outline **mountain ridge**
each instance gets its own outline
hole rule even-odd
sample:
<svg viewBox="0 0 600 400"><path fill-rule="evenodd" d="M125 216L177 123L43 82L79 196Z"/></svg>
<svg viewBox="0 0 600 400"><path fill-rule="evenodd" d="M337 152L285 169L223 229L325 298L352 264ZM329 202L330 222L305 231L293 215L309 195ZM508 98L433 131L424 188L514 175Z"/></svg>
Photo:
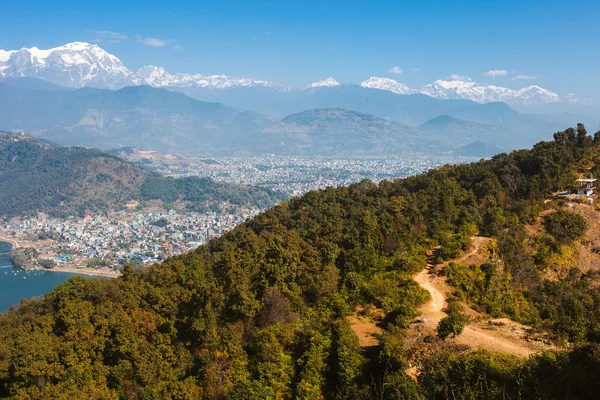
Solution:
<svg viewBox="0 0 600 400"><path fill-rule="evenodd" d="M457 147L465 146L474 143L484 143L501 152L508 142L506 130L501 127L489 124L484 124L468 120L459 119L448 115L441 115L419 125L418 128L424 131L441 136ZM486 150L484 153L477 154L480 156L491 156L490 152Z"/></svg>
<svg viewBox="0 0 600 400"><path fill-rule="evenodd" d="M0 215L12 216L43 212L53 215L70 216L120 210L130 201L161 200L166 204L178 200L200 204L217 201L228 201L233 204L266 207L275 203L281 196L265 189L220 183L204 178L186 178L172 179L136 166L114 155L95 149L80 147L59 147L39 141L29 134L0 132L0 184L3 188L0 194Z"/></svg>
<svg viewBox="0 0 600 400"><path fill-rule="evenodd" d="M218 102L208 102L194 99L180 92L148 86L128 86L118 90L87 88L68 90L47 90L28 78L17 78L17 86L10 85L15 78L0 82L0 105L4 112L0 114L0 129L31 132L38 137L66 145L82 145L104 149L127 147L197 155L231 154L234 149L241 154L248 154L238 144L246 142L253 135L281 120L253 111L245 111L227 106ZM466 100L439 100L420 94L408 96L347 84L333 86L317 87L293 93L281 94L294 97L291 102L280 101L261 105L277 107L284 117L310 110L339 108L365 114L402 125L417 126L442 115L451 115L455 118L474 122L469 126L447 132L448 137L455 141L455 147L479 140L486 142L491 141L483 136L473 136L475 123L489 125L489 130L498 140L490 142L505 149L525 147L545 137L546 132L555 130L578 119L576 115L565 115L559 118L520 114L504 103L491 103L481 104ZM237 97L239 102L261 109L260 96L251 95L247 98ZM442 131L429 131L438 141L450 144ZM19 79L28 79L25 84Z"/></svg>
<svg viewBox="0 0 600 400"><path fill-rule="evenodd" d="M5 130L15 130L31 132L37 136L66 145L83 145L105 149L130 146L167 151L173 151L194 149L200 153L227 148L230 143L271 124L273 120L256 112L238 110L219 103L203 102L173 91L145 86L128 86L116 91L103 89L85 88L69 91L49 91L22 89L0 82L0 104L5 112L0 115L0 126Z"/></svg>

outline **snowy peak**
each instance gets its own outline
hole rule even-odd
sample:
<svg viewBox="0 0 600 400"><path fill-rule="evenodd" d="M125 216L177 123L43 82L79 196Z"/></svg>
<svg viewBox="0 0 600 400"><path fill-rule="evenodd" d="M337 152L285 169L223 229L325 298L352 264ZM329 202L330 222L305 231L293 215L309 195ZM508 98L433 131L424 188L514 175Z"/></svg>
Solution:
<svg viewBox="0 0 600 400"><path fill-rule="evenodd" d="M148 65L142 67L134 74L133 79L134 83L140 85L148 85L156 87L165 86L169 86L169 83L173 80L172 75L167 72L164 68L156 66Z"/></svg>
<svg viewBox="0 0 600 400"><path fill-rule="evenodd" d="M63 50L80 51L92 49L93 51L108 54L97 45L84 42L71 42L59 47L53 49L47 50L50 52L58 50Z"/></svg>
<svg viewBox="0 0 600 400"><path fill-rule="evenodd" d="M454 75L447 79L440 79L430 84L425 85L418 90L414 90L403 84L389 78L372 77L361 83L361 87L390 91L397 94L406 94L421 93L439 99L462 99L474 101L479 103L502 102L515 106L525 106L561 103L577 104L587 106L598 105L598 102L588 98L580 98L572 94L567 95L562 97L556 93L536 85L532 85L518 89L512 89L504 87L474 82L470 78Z"/></svg>
<svg viewBox="0 0 600 400"><path fill-rule="evenodd" d="M142 66L133 77L134 84L143 84L155 87L194 87L218 89L224 89L234 87L243 87L260 86L269 87L283 91L287 89L271 82L246 78L237 78L224 75L216 75L206 76L199 74L194 75L186 73L171 74L161 67L155 66Z"/></svg>
<svg viewBox="0 0 600 400"><path fill-rule="evenodd" d="M14 50L10 51L1 50L0 48L0 63L4 63L8 61L13 53L15 52Z"/></svg>
<svg viewBox="0 0 600 400"><path fill-rule="evenodd" d="M339 82L332 77L330 77L326 79L321 81L315 82L307 86L306 89L312 88L323 87L328 87L339 86L340 84Z"/></svg>
<svg viewBox="0 0 600 400"><path fill-rule="evenodd" d="M515 96L522 99L527 102L532 103L552 103L559 102L562 100L560 96L553 92L536 85L530 85L532 86L525 87L518 90L514 91Z"/></svg>
<svg viewBox="0 0 600 400"><path fill-rule="evenodd" d="M35 47L9 51L0 50L0 76L7 77L26 77L42 79L58 85L77 88L86 86L116 88L129 84L131 73L121 62L117 57L106 52L98 46L83 42L74 42L59 47L43 50Z"/></svg>
<svg viewBox="0 0 600 400"><path fill-rule="evenodd" d="M514 105L546 104L560 102L561 98L558 94L534 85L518 89L512 89L493 85L483 84L467 80L448 79L450 80L438 80L421 88L420 92L439 99L465 99L474 101L479 103L496 102L503 102Z"/></svg>
<svg viewBox="0 0 600 400"><path fill-rule="evenodd" d="M260 86L272 88L282 91L286 91L287 89L277 84L268 81L260 80L256 80L248 78L238 78L225 75L217 75L205 76L198 74L194 75L184 74L180 74L181 78L185 81L191 82L197 86L202 87L207 87L217 89L225 89L233 87L247 87Z"/></svg>
<svg viewBox="0 0 600 400"><path fill-rule="evenodd" d="M397 94L411 94L417 92L405 85L390 78L372 77L367 80L361 83L361 87L376 89L381 90L390 91Z"/></svg>
<svg viewBox="0 0 600 400"><path fill-rule="evenodd" d="M485 96L481 89L476 88L477 84L474 82L454 79L448 80L441 80L441 79L429 84L423 86L420 90L421 93L440 99L467 99L479 102L485 102Z"/></svg>
<svg viewBox="0 0 600 400"><path fill-rule="evenodd" d="M224 75L207 75L182 73L172 74L158 66L143 66L137 72L133 73L115 56L105 51L97 45L83 42L73 42L54 48L42 50L35 47L8 51L0 49L0 77L14 78L19 77L27 77L41 79L57 85L75 88L90 86L100 88L119 89L125 86L138 85L148 85L156 87L198 87L214 89L223 89L235 87L241 87L262 86L284 91L288 89L271 82L246 78L237 78Z"/></svg>
<svg viewBox="0 0 600 400"><path fill-rule="evenodd" d="M13 50L7 53L13 53L20 52L28 54L39 62L43 62L47 59L52 57L59 56L65 63L87 63L90 61L85 58L91 59L110 60L118 64L122 64L117 57L105 51L97 45L84 42L73 42L57 47L45 50L41 50L36 47L29 48L23 48L17 51ZM79 58L75 57L71 58L68 56L77 54L84 58Z"/></svg>
<svg viewBox="0 0 600 400"><path fill-rule="evenodd" d="M14 50L0 50L0 78L16 78L23 77L39 79L61 86L74 88L89 87L116 89L133 85L147 85L155 87L180 88L204 88L210 90L219 90L250 87L269 88L281 92L290 90L272 82L248 78L241 78L224 75L208 75L184 73L171 73L159 66L145 65L133 74L117 57L105 51L97 45L84 42L74 42L46 50L35 47ZM438 99L465 99L480 103L495 102L503 102L513 106L524 106L554 104L565 104L587 106L599 106L598 100L578 97L572 93L562 96L536 85L515 89L475 82L465 76L453 75L446 79L441 79L415 90L391 78L372 77L359 84L365 88L376 89L404 95L418 93L424 94ZM340 82L330 77L321 81L310 84L306 89L340 86Z"/></svg>

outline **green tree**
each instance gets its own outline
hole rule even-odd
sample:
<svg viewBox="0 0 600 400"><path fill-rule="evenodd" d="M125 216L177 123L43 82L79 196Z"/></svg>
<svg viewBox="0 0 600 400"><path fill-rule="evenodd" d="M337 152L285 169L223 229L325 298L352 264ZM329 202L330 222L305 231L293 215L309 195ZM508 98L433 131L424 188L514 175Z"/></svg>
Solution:
<svg viewBox="0 0 600 400"><path fill-rule="evenodd" d="M438 324L437 331L438 337L443 340L445 340L449 337L454 338L460 335L463 331L468 322L468 317L461 311L460 306L451 303L449 306L448 315L441 320Z"/></svg>

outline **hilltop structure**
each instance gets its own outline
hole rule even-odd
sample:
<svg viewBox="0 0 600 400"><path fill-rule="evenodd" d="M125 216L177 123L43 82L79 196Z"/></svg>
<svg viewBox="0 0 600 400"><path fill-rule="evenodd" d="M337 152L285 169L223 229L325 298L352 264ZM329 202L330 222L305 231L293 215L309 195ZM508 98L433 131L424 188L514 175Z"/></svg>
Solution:
<svg viewBox="0 0 600 400"><path fill-rule="evenodd" d="M593 174L589 174L587 178L583 178L577 179L578 185L577 187L573 189L574 193L580 196L585 196L592 200L596 195L595 191L596 187L596 183L597 179L593 178Z"/></svg>
<svg viewBox="0 0 600 400"><path fill-rule="evenodd" d="M576 180L577 184L569 190L557 193L557 197L566 198L581 197L585 197L592 203L596 195L596 183L597 179L594 178L592 174L588 174L586 178L580 178Z"/></svg>

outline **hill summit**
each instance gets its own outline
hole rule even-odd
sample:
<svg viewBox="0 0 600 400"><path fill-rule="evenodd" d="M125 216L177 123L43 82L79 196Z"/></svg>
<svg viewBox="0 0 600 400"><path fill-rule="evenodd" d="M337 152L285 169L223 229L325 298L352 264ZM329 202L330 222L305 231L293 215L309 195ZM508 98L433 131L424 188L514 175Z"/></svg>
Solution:
<svg viewBox="0 0 600 400"><path fill-rule="evenodd" d="M308 110L285 117L280 121L252 136L249 144L250 148L259 151L278 154L313 155L366 155L399 154L410 151L425 151L436 146L436 137L426 137L416 129L396 122L375 117L371 115L339 108L324 108Z"/></svg>

